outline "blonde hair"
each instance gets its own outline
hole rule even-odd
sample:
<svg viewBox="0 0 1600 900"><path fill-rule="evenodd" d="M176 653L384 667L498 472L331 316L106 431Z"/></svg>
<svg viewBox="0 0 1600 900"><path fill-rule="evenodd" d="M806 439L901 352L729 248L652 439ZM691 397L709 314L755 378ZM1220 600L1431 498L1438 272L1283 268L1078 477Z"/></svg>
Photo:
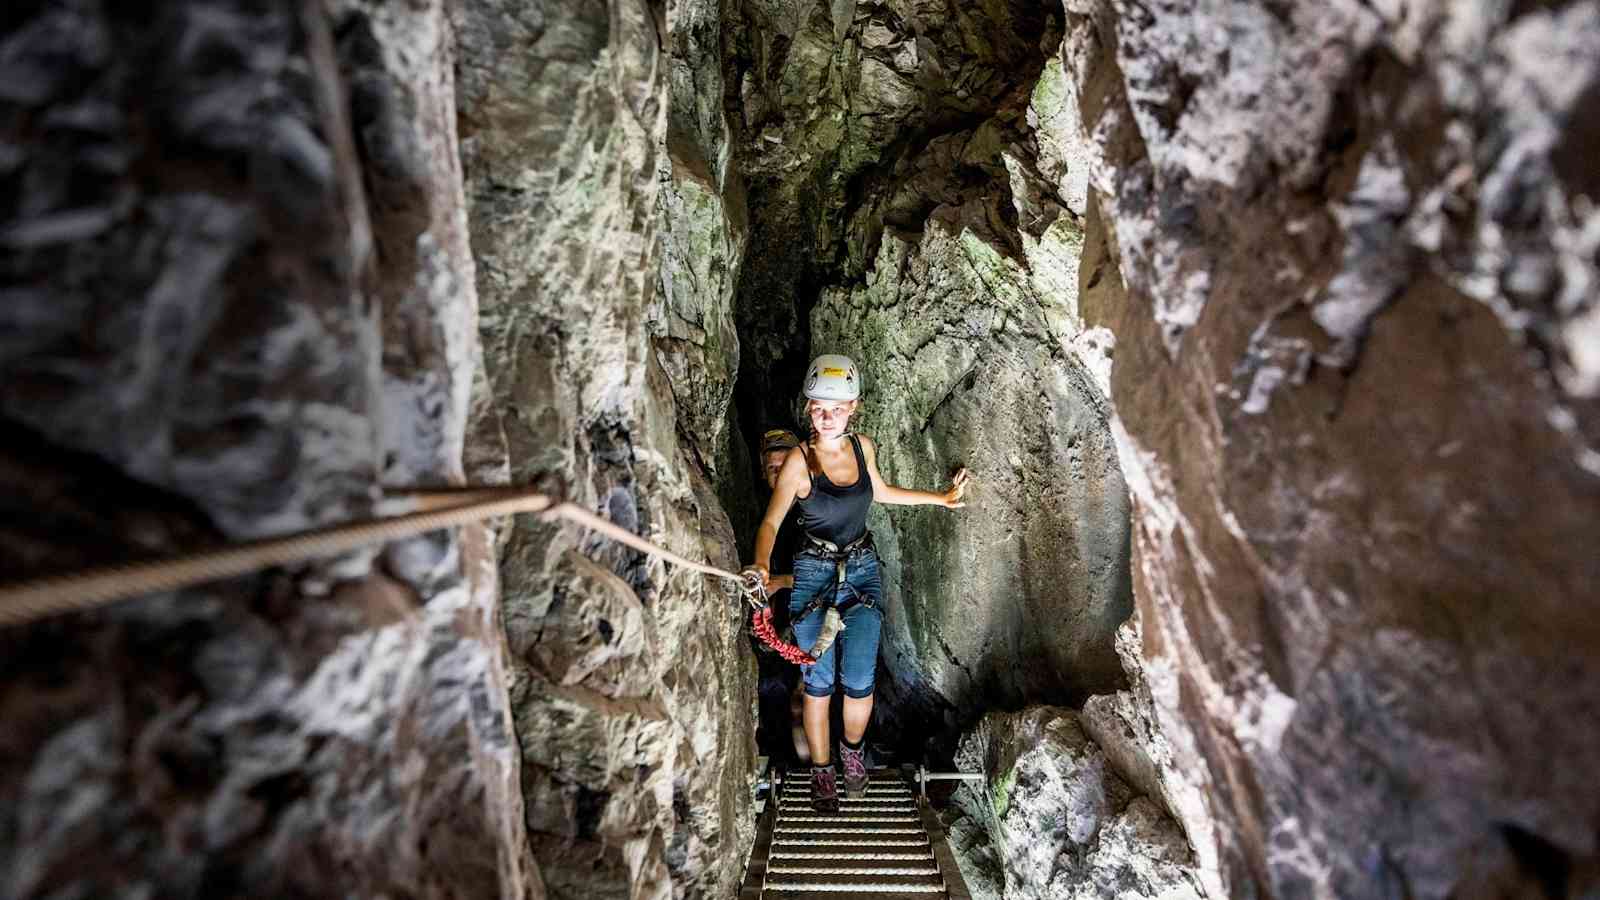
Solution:
<svg viewBox="0 0 1600 900"><path fill-rule="evenodd" d="M851 405L850 412L852 414L859 410L862 402L860 399L847 401L827 400L807 399L803 408L805 416L808 420L812 412L814 406L825 403L848 403Z"/></svg>

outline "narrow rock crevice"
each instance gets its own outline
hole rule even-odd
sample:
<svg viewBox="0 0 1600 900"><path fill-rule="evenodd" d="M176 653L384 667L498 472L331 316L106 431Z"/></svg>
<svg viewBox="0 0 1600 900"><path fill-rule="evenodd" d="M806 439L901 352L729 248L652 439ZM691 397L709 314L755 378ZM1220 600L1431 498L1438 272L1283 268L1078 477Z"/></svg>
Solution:
<svg viewBox="0 0 1600 900"><path fill-rule="evenodd" d="M1594 3L1376 4L1345 0L1191 4L1105 0L411 0L173 0L166 4L12 2L0 16L0 579L15 580L246 542L375 516L408 487L519 484L558 495L678 554L736 570L765 503L752 444L768 425L796 424L804 365L820 351L850 354L866 379L856 428L876 439L889 481L936 490L961 466L975 475L965 510L881 506L872 512L887 598L871 747L876 759L982 771L941 809L975 897L1581 897L1600 884L1595 520L1600 517L1599 10ZM519 515L35 621L0 632L0 897L729 898L753 840L758 669L736 589L561 523Z"/></svg>
<svg viewBox="0 0 1600 900"><path fill-rule="evenodd" d="M1041 160L1033 107L1060 36L1062 11L996 3L977 10L860 5L847 22L820 6L746 8L732 31L728 110L743 126L736 158L747 177L751 234L734 310L742 351L734 397L746 441L769 427L797 425L803 367L816 352L846 352L862 366L868 391L855 427L879 440L885 476L900 483L935 489L963 464L978 477L969 511L879 510L872 523L884 559L889 608L874 739L903 758L949 765L957 735L990 708L1081 701L1125 684L1112 646L1114 629L1131 611L1127 506L1101 390L1064 347L1076 329L1076 212L1058 205L1067 188L1039 172L1062 161ZM886 82L873 76L886 52L900 62Z"/></svg>

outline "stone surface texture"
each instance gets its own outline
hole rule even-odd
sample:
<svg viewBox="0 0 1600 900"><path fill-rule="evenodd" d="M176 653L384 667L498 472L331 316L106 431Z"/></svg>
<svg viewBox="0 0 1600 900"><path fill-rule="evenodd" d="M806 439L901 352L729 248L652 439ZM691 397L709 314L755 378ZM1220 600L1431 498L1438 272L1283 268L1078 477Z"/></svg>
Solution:
<svg viewBox="0 0 1600 900"><path fill-rule="evenodd" d="M1194 856L1190 872L1206 897L1228 896L1220 871L1219 845L1225 838L1212 815L1201 772L1187 764L1182 745L1175 747L1173 741L1183 739L1188 733L1173 726L1164 726L1152 692L1152 680L1159 684L1170 673L1148 663L1139 655L1142 643L1138 610L1118 630L1114 644L1129 682L1128 689L1090 697L1078 713L1078 721L1085 734L1096 743L1117 775L1136 792L1144 795L1180 824Z"/></svg>
<svg viewBox="0 0 1600 900"><path fill-rule="evenodd" d="M668 93L703 41L705 9L676 5L666 10L640 2L562 4L475 0L454 8L461 59L458 104L485 357L498 424L472 430L504 437L512 482L545 486L678 553L736 568L732 533L713 493L700 438L680 438L679 407L698 429L718 422L716 377L691 382L680 376L704 363L731 368L723 299L695 246L715 246L731 267L737 248L710 140L717 122L684 112L686 134L668 127ZM741 640L740 603L729 585L672 567L569 527L524 517L512 526L501 554L502 603L513 660L512 698L521 750L527 826L548 896L571 898L728 897L751 840L754 668ZM657 213L700 203L693 219L662 228ZM675 258L658 303L658 260Z"/></svg>
<svg viewBox="0 0 1600 900"><path fill-rule="evenodd" d="M1032 706L1021 713L990 713L962 739L958 759L964 770L983 772L989 777L985 787L964 786L958 790L957 804L969 818L985 823L990 842L987 852L997 863L1003 880L999 893L1009 900L1089 900L1093 898L1192 900L1203 896L1193 869L1193 857L1180 828L1159 806L1124 782L1070 709ZM982 857L963 847L981 891L991 891Z"/></svg>
<svg viewBox="0 0 1600 900"><path fill-rule="evenodd" d="M979 218L1001 220L1010 214L991 183L1008 177L999 150L1022 139L1030 89L1059 33L1060 11L1019 0L839 2L808 0L741 0L728 17L725 70L729 115L739 138L735 160L746 178L750 221L749 251L739 285L736 319L744 347L736 390L740 420L748 433L787 417L809 353L809 310L822 287L859 279L877 258L879 238L892 224L919 230L934 206L973 203Z"/></svg>
<svg viewBox="0 0 1600 900"><path fill-rule="evenodd" d="M453 130L453 62L441 4L180 2L149 9L67 2L8 6L0 43L3 124L0 338L0 415L5 431L0 569L6 579L268 535L372 513L384 486L457 484L476 357L475 310ZM481 527L105 608L0 632L0 897L539 897L525 838L490 533Z"/></svg>
<svg viewBox="0 0 1600 900"><path fill-rule="evenodd" d="M1594 364L1600 222L1593 157L1600 106L1600 9L1593 4L1295 3L1141 4L1071 0L1060 59L1093 161L1080 301L1086 322L1116 334L1111 393L1122 469L1133 495L1138 657L1155 722L1184 781L1206 801L1203 815L1175 802L1200 853L1216 852L1217 894L1233 897L1430 897L1535 894L1539 878L1560 896L1581 896L1600 849L1600 801L1590 765L1600 744L1600 624L1592 605L1600 564L1592 539L1600 501L1600 426ZM1134 696L1086 709L1088 721L1144 727Z"/></svg>
<svg viewBox="0 0 1600 900"><path fill-rule="evenodd" d="M682 554L735 569L761 506L748 446L764 427L795 420L803 366L816 352L848 352L866 372L859 430L877 439L890 481L935 490L961 465L976 477L967 509L877 509L888 602L875 741L990 775L950 816L977 897L1445 898L1591 895L1600 888L1600 617L1595 614L1600 465L1600 6L1593 2L978 0L181 0L160 4L17 0L0 21L0 581L273 535L378 513L386 490L495 482L543 487ZM755 672L733 589L567 526L524 516L0 631L0 897L727 898L750 846Z"/></svg>
<svg viewBox="0 0 1600 900"><path fill-rule="evenodd" d="M750 244L739 283L735 315L742 346L736 394L741 425L749 438L768 425L799 419L798 388L808 357L823 352L849 353L864 369L867 405L854 426L879 441L885 477L907 486L941 490L957 467L967 465L978 479L969 509L954 514L940 509L876 510L872 522L884 560L888 611L877 740L896 743L936 737L935 756L949 756L954 735L990 705L1077 701L1123 684L1112 636L1129 611L1127 495L1117 466L1103 379L1074 345L1084 338L1076 303L1088 154L1067 108L1063 68L1044 65L1059 44L1061 9L1000 1L981 3L743 3L730 21L726 84L748 198Z"/></svg>
<svg viewBox="0 0 1600 900"><path fill-rule="evenodd" d="M952 737L992 707L1124 700L1108 742L1119 765L1144 765L1137 801L1067 710L1052 709L1074 736L1070 752L1095 759L1092 770L1070 765L1060 741L1041 739L1038 719L997 724L997 744L1030 746L1029 762L988 760L991 777L1015 779L1020 767L1041 784L1004 820L987 802L955 814L950 825L976 896L1197 896L1203 869L1167 810L1197 803L1170 766L1136 667L1125 674L1113 638L1132 610L1128 496L1110 423L1110 333L1084 325L1077 303L1092 147L1082 133L1064 66L1041 59L1057 51L1061 10L882 3L798 8L745 5L745 32L735 31L732 79L737 77L752 235L736 310L744 349L737 393L747 427L798 415L797 378L807 356L823 352L846 352L863 368L866 400L854 427L878 440L882 472L894 483L937 490L963 464L976 476L966 510L876 508L871 521L883 557L888 604L874 741L941 766L955 749ZM1079 834L1048 825L1073 790L1101 804ZM879 79L886 58L902 77ZM984 83L970 97L951 85Z"/></svg>
<svg viewBox="0 0 1600 900"><path fill-rule="evenodd" d="M960 223L943 220L941 207L917 240L886 234L875 266L859 289L825 291L811 314L814 345L852 356L863 373L864 405L851 427L876 440L881 474L893 484L942 490L957 467L966 465L975 480L965 509L875 506L869 520L884 564L887 607L882 654L886 674L879 740L918 726L914 718L928 715L927 729L961 728L979 710L1056 699L1077 701L1123 683L1112 637L1132 607L1128 571L1128 503L1108 425L1107 400L1066 344L1075 322L1074 295L1052 291L1049 263L1041 258L1031 272ZM1044 241L1075 245L1077 231L1064 217Z"/></svg>
<svg viewBox="0 0 1600 900"><path fill-rule="evenodd" d="M688 0L671 5L668 12L668 119L664 152L657 157L661 183L656 217L661 231L658 284L647 318L655 354L671 383L681 432L715 483L723 505L738 531L751 532L759 501L749 447L735 425L732 397L740 362L740 343L733 317L749 230L743 174L733 159L735 136L723 106L723 17L722 3Z"/></svg>

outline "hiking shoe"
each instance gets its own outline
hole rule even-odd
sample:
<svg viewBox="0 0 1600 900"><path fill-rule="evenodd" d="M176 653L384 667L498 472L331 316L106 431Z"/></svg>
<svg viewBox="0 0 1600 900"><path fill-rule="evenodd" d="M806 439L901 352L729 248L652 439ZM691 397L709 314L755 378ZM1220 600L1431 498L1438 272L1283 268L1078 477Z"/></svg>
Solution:
<svg viewBox="0 0 1600 900"><path fill-rule="evenodd" d="M830 766L813 767L811 783L811 804L814 811L821 812L838 812L840 808L834 769Z"/></svg>
<svg viewBox="0 0 1600 900"><path fill-rule="evenodd" d="M852 750L841 743L839 752L843 765L846 796L854 798L864 796L868 783L868 775L865 763L865 748Z"/></svg>

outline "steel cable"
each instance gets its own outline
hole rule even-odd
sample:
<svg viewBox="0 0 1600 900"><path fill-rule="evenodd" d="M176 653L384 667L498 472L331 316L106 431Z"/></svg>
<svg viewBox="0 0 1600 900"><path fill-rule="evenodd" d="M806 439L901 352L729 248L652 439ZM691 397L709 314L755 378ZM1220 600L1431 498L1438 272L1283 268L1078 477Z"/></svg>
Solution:
<svg viewBox="0 0 1600 900"><path fill-rule="evenodd" d="M547 520L564 519L591 529L608 538L693 571L735 582L748 594L751 589L747 580L737 573L692 560L658 546L570 502L560 502L528 488L469 488L397 492L386 495L385 506L405 506L409 512L211 549L158 560L102 566L73 573L0 586L0 627L21 625L55 615L84 610L137 596L179 589L240 576L264 569L344 553L363 547L507 515L533 513Z"/></svg>

